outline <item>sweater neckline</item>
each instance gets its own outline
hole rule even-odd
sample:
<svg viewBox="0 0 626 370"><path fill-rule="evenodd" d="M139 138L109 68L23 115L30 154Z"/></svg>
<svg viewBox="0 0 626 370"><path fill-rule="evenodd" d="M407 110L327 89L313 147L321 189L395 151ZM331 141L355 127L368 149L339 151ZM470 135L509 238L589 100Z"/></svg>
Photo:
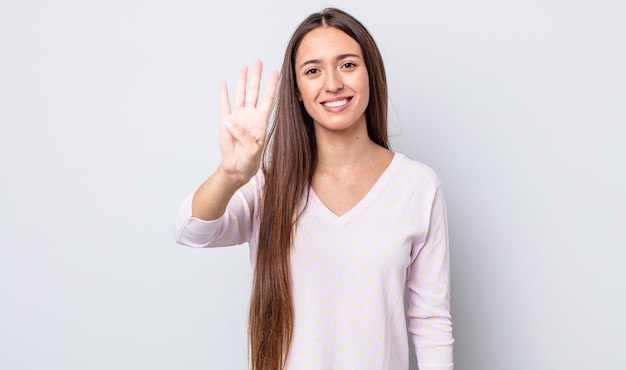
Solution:
<svg viewBox="0 0 626 370"><path fill-rule="evenodd" d="M393 175L404 157L401 153L394 152L394 156L389 164L370 189L359 202L346 212L339 216L330 210L321 200L317 195L312 187L309 186L310 201L312 205L318 208L324 216L339 228L343 228L347 224L372 202L383 190L385 186Z"/></svg>

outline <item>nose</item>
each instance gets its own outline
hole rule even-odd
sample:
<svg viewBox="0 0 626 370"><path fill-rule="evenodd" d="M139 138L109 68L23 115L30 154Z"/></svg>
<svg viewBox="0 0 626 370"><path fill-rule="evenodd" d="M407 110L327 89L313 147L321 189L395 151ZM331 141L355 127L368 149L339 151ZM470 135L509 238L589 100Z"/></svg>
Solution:
<svg viewBox="0 0 626 370"><path fill-rule="evenodd" d="M340 91L343 87L343 83L341 77L340 72L335 70L330 70L327 74L326 72L326 77L324 83L324 87L327 92L336 92Z"/></svg>

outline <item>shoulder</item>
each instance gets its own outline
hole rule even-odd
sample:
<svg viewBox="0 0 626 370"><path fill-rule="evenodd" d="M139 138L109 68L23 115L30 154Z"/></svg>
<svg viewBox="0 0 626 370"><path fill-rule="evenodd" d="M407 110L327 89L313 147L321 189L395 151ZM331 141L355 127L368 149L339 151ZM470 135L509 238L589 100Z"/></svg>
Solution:
<svg viewBox="0 0 626 370"><path fill-rule="evenodd" d="M419 161L410 158L403 154L396 151L393 160L396 164L395 174L404 178L405 181L413 182L417 185L432 187L438 188L441 184L441 180L435 170L428 165Z"/></svg>

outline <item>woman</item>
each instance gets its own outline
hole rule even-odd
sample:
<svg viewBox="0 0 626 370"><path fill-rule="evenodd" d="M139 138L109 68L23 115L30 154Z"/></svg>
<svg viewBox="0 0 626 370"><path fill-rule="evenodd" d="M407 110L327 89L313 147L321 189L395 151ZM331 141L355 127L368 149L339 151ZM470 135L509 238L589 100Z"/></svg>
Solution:
<svg viewBox="0 0 626 370"><path fill-rule="evenodd" d="M445 206L438 177L429 167L389 150L387 135L387 88L383 63L379 50L367 30L354 18L338 9L326 9L310 16L298 26L288 45L282 68L274 121L267 137L266 130L278 83L278 71L271 72L266 90L258 103L262 64L255 62L248 85L246 67L240 71L232 108L225 84L221 85L221 165L181 206L176 225L176 242L193 247L213 247L249 243L254 272L249 321L250 356L252 369L408 369L408 330L415 345L420 369L452 369L452 334L449 304L448 257ZM403 297L408 287L409 309L405 312Z"/></svg>

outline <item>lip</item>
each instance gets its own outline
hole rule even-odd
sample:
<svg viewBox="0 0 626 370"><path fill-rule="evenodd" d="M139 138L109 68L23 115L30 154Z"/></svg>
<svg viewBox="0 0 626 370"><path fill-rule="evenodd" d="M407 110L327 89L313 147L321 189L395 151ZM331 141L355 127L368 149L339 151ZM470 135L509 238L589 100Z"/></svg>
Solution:
<svg viewBox="0 0 626 370"><path fill-rule="evenodd" d="M329 112L337 113L342 111L346 109L351 105L353 98L354 97L348 96L344 97L339 97L326 100L321 102L320 105L321 105L323 109ZM336 106L330 106L326 105L326 104L339 102L344 101L345 99L346 103L342 105Z"/></svg>

